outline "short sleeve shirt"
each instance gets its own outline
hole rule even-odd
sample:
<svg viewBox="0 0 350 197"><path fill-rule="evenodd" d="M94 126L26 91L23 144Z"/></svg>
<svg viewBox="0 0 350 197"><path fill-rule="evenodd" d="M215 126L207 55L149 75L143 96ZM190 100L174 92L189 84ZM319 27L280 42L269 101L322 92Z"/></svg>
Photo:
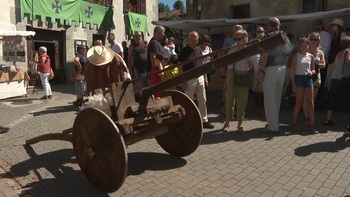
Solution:
<svg viewBox="0 0 350 197"><path fill-rule="evenodd" d="M150 72L152 67L151 58L151 53L163 53L163 48L159 42L159 41L154 38L152 38L149 43L147 47L147 64L146 69L149 73Z"/></svg>
<svg viewBox="0 0 350 197"><path fill-rule="evenodd" d="M116 42L115 44L110 46L111 49L116 53L118 53L123 52L123 48L121 44Z"/></svg>
<svg viewBox="0 0 350 197"><path fill-rule="evenodd" d="M195 50L189 46L187 44L180 52L179 56L178 58L179 62L183 62L183 61L191 59L195 57ZM184 72L191 69L195 67L195 66L194 62L190 62L192 63L185 64L182 69L183 69L183 73Z"/></svg>

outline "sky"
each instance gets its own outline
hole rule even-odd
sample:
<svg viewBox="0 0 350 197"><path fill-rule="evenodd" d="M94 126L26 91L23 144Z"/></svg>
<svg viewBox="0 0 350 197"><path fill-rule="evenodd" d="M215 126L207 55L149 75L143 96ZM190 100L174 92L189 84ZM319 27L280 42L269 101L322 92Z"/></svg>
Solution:
<svg viewBox="0 0 350 197"><path fill-rule="evenodd" d="M176 0L159 0L160 3L168 4L170 9L172 10L173 8L173 4L174 4ZM186 1L184 0L181 1L183 2L185 7L186 7Z"/></svg>

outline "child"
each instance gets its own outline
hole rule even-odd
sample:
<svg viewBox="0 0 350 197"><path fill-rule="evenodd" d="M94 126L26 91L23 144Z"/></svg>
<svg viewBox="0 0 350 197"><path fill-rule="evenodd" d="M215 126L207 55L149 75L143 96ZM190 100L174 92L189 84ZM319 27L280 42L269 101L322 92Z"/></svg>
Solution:
<svg viewBox="0 0 350 197"><path fill-rule="evenodd" d="M166 55L159 53L156 56L155 66L151 68L151 73L158 72L156 71L163 70L163 65L166 65L168 61L168 57ZM150 77L150 79L151 85L154 85L162 81L162 76L166 75L162 71L161 73L155 74ZM164 91L161 91L157 92L153 95L155 99L156 98L159 97L163 92Z"/></svg>
<svg viewBox="0 0 350 197"><path fill-rule="evenodd" d="M165 75L162 76L162 81L169 79L175 76L179 73L179 71L178 67L175 67L171 69L165 71ZM163 67L166 68L171 67L178 63L178 56L176 55L171 55L169 62L170 64ZM174 87L170 88L166 90L176 90L176 88Z"/></svg>
<svg viewBox="0 0 350 197"><path fill-rule="evenodd" d="M314 127L314 112L313 91L314 87L312 77L315 73L315 64L313 55L307 52L309 46L309 42L307 38L301 38L299 41L299 52L293 56L291 64L291 79L293 92L295 93L296 102L293 110L292 117L292 123L291 127L293 131L298 131L296 124L298 115L300 110L303 105L303 99L304 95L307 103L307 107L303 110L308 110L309 114L310 130L311 133L317 133Z"/></svg>

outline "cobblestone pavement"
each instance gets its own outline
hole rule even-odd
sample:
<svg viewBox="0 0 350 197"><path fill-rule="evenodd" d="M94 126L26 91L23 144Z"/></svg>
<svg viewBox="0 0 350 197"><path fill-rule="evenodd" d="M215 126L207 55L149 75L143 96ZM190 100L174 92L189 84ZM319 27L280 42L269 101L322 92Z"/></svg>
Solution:
<svg viewBox="0 0 350 197"><path fill-rule="evenodd" d="M68 102L75 100L73 84L53 85L53 99L48 101L41 101L42 92L24 97L0 100L0 125L6 129L0 136L0 196L155 196L310 196L332 196L337 197L350 195L350 155L349 150L350 142L346 142L343 131L349 122L349 114L335 114L336 126L324 127L322 123L325 116L325 111L316 111L316 126L321 133L314 135L308 135L306 127L301 127L304 131L300 134L287 133L278 135L264 134L259 132L265 125L264 119L256 115L250 105L247 110L246 120L243 125L245 133L240 135L235 132L236 122L232 123L229 132L223 133L218 130L223 126L224 117L220 112L221 94L217 92L208 92L208 105L209 117L215 126L213 130L204 129L202 142L198 149L192 154L183 158L174 157L166 153L157 143L154 139L147 139L127 147L128 159L128 171L126 179L122 187L114 193L102 193L88 182L79 167L75 158L72 143L64 141L45 141L29 146L24 145L26 140L47 133L56 133L72 127L76 113ZM291 111L287 105L281 112L282 129L287 130L290 119Z"/></svg>

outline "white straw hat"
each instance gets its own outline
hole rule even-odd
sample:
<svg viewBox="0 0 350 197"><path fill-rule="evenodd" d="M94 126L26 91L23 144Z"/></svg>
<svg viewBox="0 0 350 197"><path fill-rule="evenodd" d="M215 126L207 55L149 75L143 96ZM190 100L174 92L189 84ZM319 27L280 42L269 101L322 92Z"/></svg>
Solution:
<svg viewBox="0 0 350 197"><path fill-rule="evenodd" d="M333 20L330 24L336 24L343 28L345 27L343 27L343 23L344 23L342 19L337 18Z"/></svg>
<svg viewBox="0 0 350 197"><path fill-rule="evenodd" d="M98 45L99 46L95 46L89 49L87 53L87 57L89 62L96 66L99 66L104 65L112 61L115 55L113 50L104 46Z"/></svg>

